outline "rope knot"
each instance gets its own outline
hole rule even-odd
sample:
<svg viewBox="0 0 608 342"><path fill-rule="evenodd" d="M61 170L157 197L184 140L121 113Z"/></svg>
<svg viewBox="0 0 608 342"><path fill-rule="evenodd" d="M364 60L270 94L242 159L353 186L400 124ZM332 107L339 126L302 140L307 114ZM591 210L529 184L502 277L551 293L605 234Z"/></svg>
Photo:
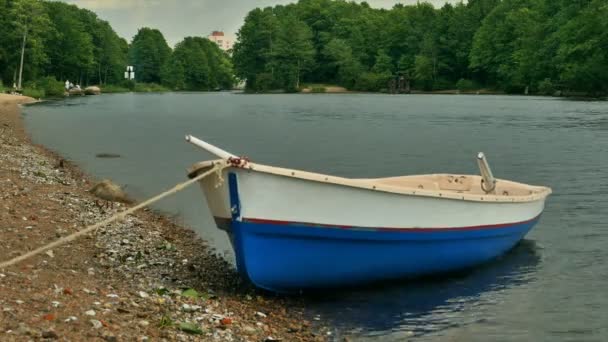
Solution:
<svg viewBox="0 0 608 342"><path fill-rule="evenodd" d="M228 164L229 165L233 167L245 167L250 160L248 157L242 156L244 157L232 157L228 158L227 162Z"/></svg>

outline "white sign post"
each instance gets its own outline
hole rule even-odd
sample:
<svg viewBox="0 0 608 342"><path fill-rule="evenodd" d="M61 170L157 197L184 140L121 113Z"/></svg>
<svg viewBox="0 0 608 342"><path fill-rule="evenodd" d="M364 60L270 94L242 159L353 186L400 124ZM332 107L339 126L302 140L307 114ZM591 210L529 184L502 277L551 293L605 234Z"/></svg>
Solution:
<svg viewBox="0 0 608 342"><path fill-rule="evenodd" d="M127 69L125 73L124 74L125 79L132 80L136 79L135 78L134 66L127 66Z"/></svg>

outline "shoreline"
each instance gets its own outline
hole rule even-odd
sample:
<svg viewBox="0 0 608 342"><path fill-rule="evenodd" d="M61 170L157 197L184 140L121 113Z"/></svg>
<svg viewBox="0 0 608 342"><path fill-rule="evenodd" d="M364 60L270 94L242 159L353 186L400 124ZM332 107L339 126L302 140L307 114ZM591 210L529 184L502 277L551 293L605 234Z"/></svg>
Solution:
<svg viewBox="0 0 608 342"><path fill-rule="evenodd" d="M480 90L479 92L475 91L465 91L459 92L455 90L419 91L414 89L411 93L399 93L377 92L355 91L346 90L342 91L334 91L320 92L304 91L289 93L281 91L259 92L249 92L242 90L236 90L232 91L225 91L240 95L359 95L363 94L370 95L393 95L397 96L420 95L438 95L455 96L459 95L468 96L507 96L530 97L536 97L560 99L578 101L576 100L587 101L608 101L608 96L593 96L576 94L570 95L566 94L561 96L537 94L522 94L508 93L497 91ZM171 91L167 93L189 93L187 92Z"/></svg>
<svg viewBox="0 0 608 342"><path fill-rule="evenodd" d="M442 95L488 96L508 96L531 97L538 97L559 99L577 101L608 101L608 96L603 95L595 96L580 94L563 94L559 96L554 95L534 94L527 94L508 93L501 91L483 89L467 91L449 90L437 90L431 91L413 90L409 93L399 93L377 92L348 90L342 87L328 87L333 89L322 92L315 92L307 88L297 92L272 91L262 92L249 92L243 89L237 89L214 91L177 91L173 90L153 91L113 91L103 92L97 95L120 94L195 94L200 93L204 94L211 93L228 93L238 95L359 95L363 94L370 95ZM72 97L83 97L86 95L72 95L68 96L55 98L44 98L36 102L42 102L48 100L59 100L68 99Z"/></svg>
<svg viewBox="0 0 608 342"><path fill-rule="evenodd" d="M209 340L264 341L270 337L287 341L326 341L328 328L305 321L303 298L277 296L255 289L241 280L232 266L220 257L189 229L178 225L162 215L144 209L120 222L111 224L64 246L0 271L0 340L47 339L116 341L129 340L164 340L205 341ZM0 261L4 261L69 234L121 211L120 205L104 212L94 204L95 200L87 191L95 181L76 166L43 146L33 144L25 129L19 105L36 102L30 98L0 94L0 182L5 190L0 196Z"/></svg>

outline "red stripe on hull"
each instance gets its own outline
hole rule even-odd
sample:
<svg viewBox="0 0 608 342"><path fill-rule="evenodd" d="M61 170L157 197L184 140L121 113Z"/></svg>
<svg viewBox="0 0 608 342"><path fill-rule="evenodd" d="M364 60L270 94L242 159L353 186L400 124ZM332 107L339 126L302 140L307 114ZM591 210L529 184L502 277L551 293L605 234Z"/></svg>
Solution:
<svg viewBox="0 0 608 342"><path fill-rule="evenodd" d="M314 228L329 228L342 229L365 230L388 231L419 232L430 232L453 231L466 231L471 230L494 229L506 228L511 226L529 223L539 219L540 215L539 215L529 220L518 222L507 223L488 225L484 225L460 227L423 228L401 228L379 227L364 227L327 224L322 224L303 222L296 222L275 220L252 218L243 218L242 220L245 222L275 225L283 225L306 226Z"/></svg>

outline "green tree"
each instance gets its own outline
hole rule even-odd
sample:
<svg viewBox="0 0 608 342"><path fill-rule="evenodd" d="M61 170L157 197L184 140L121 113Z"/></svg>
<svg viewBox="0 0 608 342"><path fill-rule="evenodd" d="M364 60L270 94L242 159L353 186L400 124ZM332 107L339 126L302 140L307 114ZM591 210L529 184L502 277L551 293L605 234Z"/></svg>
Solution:
<svg viewBox="0 0 608 342"><path fill-rule="evenodd" d="M417 55L415 58L414 75L415 81L425 90L431 90L433 85L434 75L434 65L433 61L429 58L423 55Z"/></svg>
<svg viewBox="0 0 608 342"><path fill-rule="evenodd" d="M205 38L195 37L187 37L181 42L177 44L174 51L169 60L163 68L162 75L163 84L177 90L203 90L230 89L234 83L232 75L233 73L231 64L228 57L224 52L220 50L216 44Z"/></svg>
<svg viewBox="0 0 608 342"><path fill-rule="evenodd" d="M246 89L253 91L259 90L256 84L258 75L265 73L273 50L273 42L276 38L278 24L271 8L265 8L264 10L258 9L254 9L246 16L244 24L239 30L237 34L238 41L233 48L233 60L236 76L241 79L246 81Z"/></svg>
<svg viewBox="0 0 608 342"><path fill-rule="evenodd" d="M99 19L96 14L87 10L81 9L79 12L82 23L83 23L85 32L90 33L93 46L93 63L88 69L87 79L86 83L95 82L100 85L108 83L120 83L124 78L123 73L128 62L128 43L122 38L118 36L108 22Z"/></svg>
<svg viewBox="0 0 608 342"><path fill-rule="evenodd" d="M39 66L46 62L46 56L43 42L45 30L49 28L49 20L42 1L37 0L17 0L6 4L8 8L8 40L8 46L19 52L19 64L17 67L14 62L8 64L13 65L18 72L17 81L17 87L21 89L24 72L32 78L36 76ZM12 61L16 60L16 52L7 58Z"/></svg>
<svg viewBox="0 0 608 342"><path fill-rule="evenodd" d="M161 83L161 70L171 55L171 50L162 34L159 30L145 27L140 29L134 37L129 50L129 61L135 68L136 79L141 82L152 83Z"/></svg>
<svg viewBox="0 0 608 342"><path fill-rule="evenodd" d="M558 66L560 79L567 90L583 92L596 95L608 92L608 4L601 0L595 0L579 12L555 33L561 43L554 60Z"/></svg>
<svg viewBox="0 0 608 342"><path fill-rule="evenodd" d="M64 80L68 78L74 82L88 84L92 81L103 83L107 81L116 82L120 81L126 61L128 45L125 40L117 36L108 23L100 20L93 12L60 2L36 0L0 0L0 24L5 34L0 35L0 76L5 83L10 84L17 82L20 65L20 54L24 35L26 36L24 54L23 80L36 86L51 84L48 77ZM54 94L56 87L48 87Z"/></svg>
<svg viewBox="0 0 608 342"><path fill-rule="evenodd" d="M485 83L508 85L506 88L522 88L522 84L513 85L509 81L515 80L514 75L516 64L514 57L515 50L518 43L518 22L513 20L514 14L518 9L520 0L511 0L500 3L483 21L482 25L476 33L470 55L471 64L470 65L473 70L481 75Z"/></svg>
<svg viewBox="0 0 608 342"><path fill-rule="evenodd" d="M344 40L338 39L333 39L325 46L322 53L327 64L327 68L331 68L329 74L336 75L331 80L349 88L353 88L363 69L360 63L353 55L352 50Z"/></svg>
<svg viewBox="0 0 608 342"><path fill-rule="evenodd" d="M274 48L270 55L271 59L269 66L272 69L276 70L276 82L282 88L288 91L295 91L299 89L303 70L308 70L313 61L314 51L311 39L312 35L310 29L304 23L291 14L282 19Z"/></svg>
<svg viewBox="0 0 608 342"><path fill-rule="evenodd" d="M0 37L0 81L4 81L5 77L4 73L8 67L9 57L9 49L8 51L9 43L8 34L2 34ZM0 0L0 27L6 28L10 25L8 14L9 10L7 0Z"/></svg>
<svg viewBox="0 0 608 342"><path fill-rule="evenodd" d="M232 60L208 41L198 38L185 39L174 54L158 30L143 27L133 39L131 46L116 34L110 25L96 16L93 12L55 1L41 0L0 0L0 76L6 86L20 79L33 86L47 88L56 94L57 82L51 80L68 78L76 82L105 84L121 82L125 64L135 64L138 81L162 82L176 89L208 90L229 88L233 82L233 75L246 82L248 91L262 91L274 89L297 90L300 82L337 83L348 88L376 91L386 87L386 76L396 72L413 81L413 86L422 89L489 87L517 93L526 90L548 94L560 89L570 93L598 95L608 93L608 37L607 0L471 0L438 8L424 2L408 5L397 4L391 9L372 8L367 3L339 0L301 0L291 4L251 10L237 35L238 39L233 50Z"/></svg>
<svg viewBox="0 0 608 342"><path fill-rule="evenodd" d="M46 2L47 12L54 27L49 33L49 37L46 42L46 52L49 62L45 73L53 75L62 80L69 79L76 83L84 83L83 77L86 77L89 70L93 66L94 56L93 52L94 48L91 35L85 30L85 26L80 19L80 10L76 6L58 2Z"/></svg>
<svg viewBox="0 0 608 342"><path fill-rule="evenodd" d="M338 78L337 69L333 66L328 65L331 61L327 59L324 51L326 47L335 37L333 30L340 19L349 15L348 12L353 8L350 4L341 1L323 0L300 0L295 10L299 18L310 28L312 35L312 43L314 47L315 61L307 75L310 81L323 80L334 80Z"/></svg>
<svg viewBox="0 0 608 342"><path fill-rule="evenodd" d="M404 55L399 58L397 66L399 72L402 74L409 76L413 74L415 65L414 63L415 59L410 57L406 55Z"/></svg>
<svg viewBox="0 0 608 342"><path fill-rule="evenodd" d="M387 55L388 54L382 49L378 51L375 59L375 63L372 68L372 72L385 75L391 75L393 72L393 63L391 57Z"/></svg>

